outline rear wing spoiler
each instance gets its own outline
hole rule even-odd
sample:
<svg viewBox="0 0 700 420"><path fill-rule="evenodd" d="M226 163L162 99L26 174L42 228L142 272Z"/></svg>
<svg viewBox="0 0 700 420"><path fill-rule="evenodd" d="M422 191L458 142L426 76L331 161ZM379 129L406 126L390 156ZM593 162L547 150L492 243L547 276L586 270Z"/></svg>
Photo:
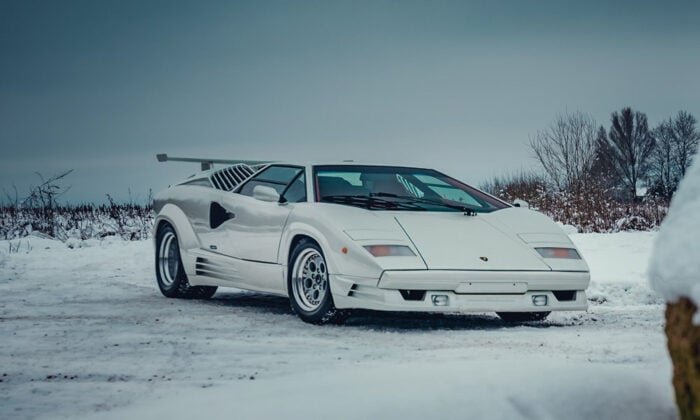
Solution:
<svg viewBox="0 0 700 420"><path fill-rule="evenodd" d="M250 166L262 165L264 164L271 163L271 161L242 160L215 159L197 158L169 157L167 154L157 154L156 157L158 162L164 162L173 161L180 162L201 163L201 170L204 171L212 169L214 164L224 164L231 165L242 164Z"/></svg>

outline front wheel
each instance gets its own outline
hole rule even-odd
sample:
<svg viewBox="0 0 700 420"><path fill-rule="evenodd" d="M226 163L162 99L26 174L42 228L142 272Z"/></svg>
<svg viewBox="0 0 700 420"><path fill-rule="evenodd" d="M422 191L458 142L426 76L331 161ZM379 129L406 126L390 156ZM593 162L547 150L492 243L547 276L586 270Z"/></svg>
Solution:
<svg viewBox="0 0 700 420"><path fill-rule="evenodd" d="M504 321L509 322L522 322L541 321L546 319L551 312L500 312L496 314Z"/></svg>
<svg viewBox="0 0 700 420"><path fill-rule="evenodd" d="M314 324L339 323L345 320L346 313L336 308L334 304L330 290L328 269L321 249L317 244L309 240L303 240L293 249L290 261L290 270L288 274L288 291L292 309L303 321Z"/></svg>

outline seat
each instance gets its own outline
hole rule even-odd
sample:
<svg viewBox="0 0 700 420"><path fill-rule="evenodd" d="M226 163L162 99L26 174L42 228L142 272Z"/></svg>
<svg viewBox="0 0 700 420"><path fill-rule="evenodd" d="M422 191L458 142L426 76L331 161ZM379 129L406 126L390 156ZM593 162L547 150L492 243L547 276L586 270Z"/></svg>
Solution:
<svg viewBox="0 0 700 420"><path fill-rule="evenodd" d="M318 176L318 184L321 198L329 196L342 195L367 195L366 191L362 187L354 186L349 182L341 177L325 176Z"/></svg>
<svg viewBox="0 0 700 420"><path fill-rule="evenodd" d="M384 177L375 181L373 187L373 192L378 193L384 193L393 194L398 196L402 196L411 195L407 190L395 177L391 178Z"/></svg>

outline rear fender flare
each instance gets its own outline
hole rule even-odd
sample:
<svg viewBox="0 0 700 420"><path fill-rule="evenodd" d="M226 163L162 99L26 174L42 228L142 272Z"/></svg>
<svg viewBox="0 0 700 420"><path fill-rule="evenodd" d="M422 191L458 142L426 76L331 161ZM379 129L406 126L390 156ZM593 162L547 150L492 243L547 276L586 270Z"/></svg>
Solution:
<svg viewBox="0 0 700 420"><path fill-rule="evenodd" d="M165 204L157 216L154 223L154 245L157 234L157 230L160 226L162 222L167 222L174 228L178 237L180 248L186 250L190 250L200 248L200 243L189 220L183 211L174 204L169 203Z"/></svg>

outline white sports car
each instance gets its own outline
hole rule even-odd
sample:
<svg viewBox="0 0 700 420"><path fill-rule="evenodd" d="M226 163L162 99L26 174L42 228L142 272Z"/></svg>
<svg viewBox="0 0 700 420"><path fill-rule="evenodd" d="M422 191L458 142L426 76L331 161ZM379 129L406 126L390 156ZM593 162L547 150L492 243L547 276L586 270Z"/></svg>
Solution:
<svg viewBox="0 0 700 420"><path fill-rule="evenodd" d="M305 164L175 158L159 155L158 161L173 160L201 162L203 171L157 194L154 204L156 215L154 233L156 253L155 266L158 285L164 296L182 298L210 298L221 285L289 297L291 306L303 321L314 323L339 322L354 308L388 311L469 312L497 312L505 321L539 321L555 310L587 310L588 266L566 234L546 215L524 208L519 208L432 169L352 163ZM226 163L225 168L213 169L213 163Z"/></svg>

